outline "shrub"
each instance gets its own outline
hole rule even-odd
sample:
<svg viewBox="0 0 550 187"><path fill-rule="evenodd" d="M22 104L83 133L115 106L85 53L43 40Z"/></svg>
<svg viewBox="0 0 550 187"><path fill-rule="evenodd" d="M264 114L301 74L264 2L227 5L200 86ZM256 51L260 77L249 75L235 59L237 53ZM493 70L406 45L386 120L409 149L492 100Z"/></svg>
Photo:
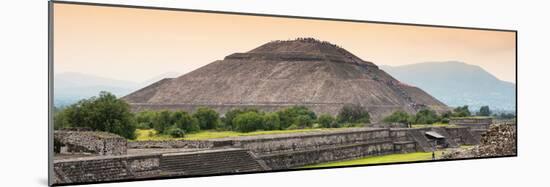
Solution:
<svg viewBox="0 0 550 187"><path fill-rule="evenodd" d="M151 127L149 123L141 122L142 123L137 123L136 126L137 129L150 129Z"/></svg>
<svg viewBox="0 0 550 187"><path fill-rule="evenodd" d="M300 106L294 106L278 111L277 114L279 115L280 121L280 129L286 129L295 122L297 117L303 115L308 115L311 120L315 120L317 117L315 113L307 108L308 107Z"/></svg>
<svg viewBox="0 0 550 187"><path fill-rule="evenodd" d="M222 120L224 127L225 130L233 130L234 128L234 126L232 122L235 117L240 114L248 112L254 112L259 113L259 111L257 109L253 108L247 108L243 109L234 109L227 112L226 112L224 117Z"/></svg>
<svg viewBox="0 0 550 187"><path fill-rule="evenodd" d="M94 130L114 133L126 138L131 139L135 138L136 123L133 115L130 111L130 106L125 101L116 98L116 96L108 92L101 91L99 96L81 100L75 104L71 105L58 113L64 113L57 116L57 122L54 118L54 126L61 127L69 126L70 127L86 127Z"/></svg>
<svg viewBox="0 0 550 187"><path fill-rule="evenodd" d="M214 129L218 127L220 121L219 114L215 111L209 108L202 107L197 109L197 110L193 115L199 122L200 129L204 129L205 130L210 129Z"/></svg>
<svg viewBox="0 0 550 187"><path fill-rule="evenodd" d="M504 119L512 119L516 118L516 114L514 113L506 113L504 112L499 115L501 116L498 116L499 118Z"/></svg>
<svg viewBox="0 0 550 187"><path fill-rule="evenodd" d="M293 124L289 126L285 129L289 130L300 129L298 125L297 124Z"/></svg>
<svg viewBox="0 0 550 187"><path fill-rule="evenodd" d="M313 123L313 119L308 115L300 115L295 118L293 125L300 129L307 128L311 128Z"/></svg>
<svg viewBox="0 0 550 187"><path fill-rule="evenodd" d="M439 118L435 111L424 109L417 112L415 119L415 123L420 124L432 124L440 120L439 119Z"/></svg>
<svg viewBox="0 0 550 187"><path fill-rule="evenodd" d="M468 108L468 105L465 105L461 107L456 107L453 111L453 117L466 117L471 115L471 114Z"/></svg>
<svg viewBox="0 0 550 187"><path fill-rule="evenodd" d="M172 137L176 138L180 138L184 137L185 131L181 129L176 127L172 127L167 130L167 133Z"/></svg>
<svg viewBox="0 0 550 187"><path fill-rule="evenodd" d="M67 117L67 112L65 112L62 110L54 113L54 129L60 129L64 128L71 127L71 125Z"/></svg>
<svg viewBox="0 0 550 187"><path fill-rule="evenodd" d="M383 119L384 122L393 123L409 123L410 118L408 114L405 112L401 111L397 111L388 116Z"/></svg>
<svg viewBox="0 0 550 187"><path fill-rule="evenodd" d="M360 105L356 104L348 104L343 106L339 113L337 117L339 122L342 123L370 123L370 116L368 112L365 108Z"/></svg>
<svg viewBox="0 0 550 187"><path fill-rule="evenodd" d="M364 127L364 125L360 123L341 123L340 126L341 127L347 128L352 127Z"/></svg>
<svg viewBox="0 0 550 187"><path fill-rule="evenodd" d="M326 114L322 114L324 115L319 116L317 120L321 127L326 128L334 128L338 127L338 122L337 124L335 118L330 115Z"/></svg>
<svg viewBox="0 0 550 187"><path fill-rule="evenodd" d="M198 119L195 118L188 113L186 112L180 111L176 111L171 114L171 122L172 120L174 126L187 132L191 133L192 132L196 132L200 131L200 127Z"/></svg>
<svg viewBox="0 0 550 187"><path fill-rule="evenodd" d="M153 123L156 118L157 112L151 111L142 111L135 114L136 123L139 125L137 127L140 129L148 129L153 128Z"/></svg>
<svg viewBox="0 0 550 187"><path fill-rule="evenodd" d="M263 116L264 130L276 130L280 129L280 119L278 114L276 113L268 113Z"/></svg>
<svg viewBox="0 0 550 187"><path fill-rule="evenodd" d="M236 130L240 132L250 132L255 131L262 128L263 126L263 117L259 114L255 112L245 112L247 113L240 114L238 115L234 118L232 123L234 124Z"/></svg>
<svg viewBox="0 0 550 187"><path fill-rule="evenodd" d="M172 126L173 126L173 121L171 117L171 112L166 110L162 111L160 111L155 117L155 118L152 123L154 129L158 131L158 132L162 134L166 134L166 132L165 131Z"/></svg>
<svg viewBox="0 0 550 187"><path fill-rule="evenodd" d="M476 114L479 116L489 116L491 115L491 111L489 107L490 106L482 106L481 108L480 106L479 112Z"/></svg>

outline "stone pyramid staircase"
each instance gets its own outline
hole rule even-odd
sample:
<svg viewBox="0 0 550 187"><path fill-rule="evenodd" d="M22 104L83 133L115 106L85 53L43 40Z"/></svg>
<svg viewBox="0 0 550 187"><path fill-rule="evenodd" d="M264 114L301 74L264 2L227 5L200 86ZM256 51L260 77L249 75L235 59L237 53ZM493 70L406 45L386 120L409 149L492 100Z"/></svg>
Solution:
<svg viewBox="0 0 550 187"><path fill-rule="evenodd" d="M59 164L53 169L56 171L56 181L62 181L66 183L91 182L101 181L105 181L105 179L116 180L125 179L131 175L127 170L127 164L125 160L121 159L99 159L95 160L90 160L70 162Z"/></svg>
<svg viewBox="0 0 550 187"><path fill-rule="evenodd" d="M434 151L434 149L432 145L428 142L428 140L423 133L424 132L418 131L409 131L408 136L412 139L417 143L417 147L418 151L429 152Z"/></svg>
<svg viewBox="0 0 550 187"><path fill-rule="evenodd" d="M246 172L261 171L267 168L260 162L249 152L243 149L225 149L223 150L213 150L196 152L186 153L175 153L162 155L160 162L160 168L163 174L168 175L199 175L218 174L225 173Z"/></svg>

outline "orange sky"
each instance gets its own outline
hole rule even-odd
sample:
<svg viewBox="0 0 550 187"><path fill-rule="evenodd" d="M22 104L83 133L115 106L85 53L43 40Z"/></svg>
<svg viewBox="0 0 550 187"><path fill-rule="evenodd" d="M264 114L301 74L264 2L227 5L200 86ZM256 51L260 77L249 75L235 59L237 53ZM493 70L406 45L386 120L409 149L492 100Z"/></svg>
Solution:
<svg viewBox="0 0 550 187"><path fill-rule="evenodd" d="M140 82L167 72L186 73L214 61L236 52L245 52L272 40L284 40L299 37L312 37L339 45L363 59L379 65L390 65L394 66L431 61L461 61L469 64L481 66L499 79L515 83L515 34L511 32L489 31L427 27L317 20L267 17L143 9L107 7L80 5L54 4L54 72L77 72L122 80Z"/></svg>

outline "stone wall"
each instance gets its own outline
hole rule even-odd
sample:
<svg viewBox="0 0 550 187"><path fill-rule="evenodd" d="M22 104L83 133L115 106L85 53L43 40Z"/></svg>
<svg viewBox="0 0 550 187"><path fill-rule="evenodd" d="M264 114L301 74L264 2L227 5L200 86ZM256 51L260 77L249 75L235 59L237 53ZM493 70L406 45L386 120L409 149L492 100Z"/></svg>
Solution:
<svg viewBox="0 0 550 187"><path fill-rule="evenodd" d="M414 141L401 141L399 142L393 142L393 152L396 153L405 153L416 152L417 150L417 143Z"/></svg>
<svg viewBox="0 0 550 187"><path fill-rule="evenodd" d="M153 154L149 155L129 156L115 156L95 157L74 159L58 160L54 160L54 184L66 184L88 182L100 182L117 180L142 178L156 176L160 175L159 163L161 155L159 154Z"/></svg>
<svg viewBox="0 0 550 187"><path fill-rule="evenodd" d="M389 129L379 129L357 128L352 129L346 129L334 132L302 133L256 137L242 137L229 139L233 141L233 146L247 149L259 155L270 154L284 152L288 152L308 150L341 145L345 145L363 143L370 143L386 141L390 141Z"/></svg>
<svg viewBox="0 0 550 187"><path fill-rule="evenodd" d="M445 128L451 139L452 138L457 143L461 145L470 145L479 144L479 140L474 137L474 135L469 127L453 127L449 128Z"/></svg>
<svg viewBox="0 0 550 187"><path fill-rule="evenodd" d="M213 141L205 140L207 141L191 140L168 140L164 141L140 141L128 142L128 148L138 149L157 148L211 148L228 146L232 145L232 141Z"/></svg>
<svg viewBox="0 0 550 187"><path fill-rule="evenodd" d="M450 119L449 124L459 126L469 127L475 130L487 130L492 123L493 123L493 119L489 117L484 118L470 117L463 117L459 118L452 118Z"/></svg>
<svg viewBox="0 0 550 187"><path fill-rule="evenodd" d="M78 153L85 153L101 155L122 155L126 154L127 150L127 140L124 138L112 133L96 131L78 131L62 130L54 131L54 141L55 143L54 148L56 152L65 154Z"/></svg>
<svg viewBox="0 0 550 187"><path fill-rule="evenodd" d="M385 128L374 129L370 128L357 128L335 129L331 131L310 132L287 134L236 137L199 141L159 141L131 142L127 145L132 148L202 148L207 149L195 152L167 154L155 154L124 156L100 156L76 159L54 160L55 181L59 183L72 183L106 181L164 176L171 173L176 176L182 175L216 173L222 172L219 168L226 168L222 171L256 171L260 168L277 170L288 169L315 164L334 161L349 160L369 156L420 151L429 151L430 146L427 139L423 134L427 131L437 131L459 145L472 143L472 136L470 128L464 127L453 128L443 127L433 127L429 128L397 128L393 129Z"/></svg>
<svg viewBox="0 0 550 187"><path fill-rule="evenodd" d="M390 141L371 143L354 144L330 147L311 150L297 151L264 155L258 157L263 160L267 166L274 170L294 168L297 167L315 164L333 161L346 160L375 155L381 155L393 153L393 142Z"/></svg>

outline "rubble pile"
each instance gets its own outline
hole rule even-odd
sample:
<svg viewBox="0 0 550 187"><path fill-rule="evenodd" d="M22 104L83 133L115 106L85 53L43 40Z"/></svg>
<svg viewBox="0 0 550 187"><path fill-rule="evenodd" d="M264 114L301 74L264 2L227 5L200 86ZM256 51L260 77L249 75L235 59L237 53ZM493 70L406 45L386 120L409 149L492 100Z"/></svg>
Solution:
<svg viewBox="0 0 550 187"><path fill-rule="evenodd" d="M517 151L516 140L517 135L516 128L516 124L500 124L498 125L491 125L487 132L482 136L481 141L479 145L473 147L460 150L453 151L442 155L442 159L470 158L475 157L489 157L498 156L515 155Z"/></svg>

